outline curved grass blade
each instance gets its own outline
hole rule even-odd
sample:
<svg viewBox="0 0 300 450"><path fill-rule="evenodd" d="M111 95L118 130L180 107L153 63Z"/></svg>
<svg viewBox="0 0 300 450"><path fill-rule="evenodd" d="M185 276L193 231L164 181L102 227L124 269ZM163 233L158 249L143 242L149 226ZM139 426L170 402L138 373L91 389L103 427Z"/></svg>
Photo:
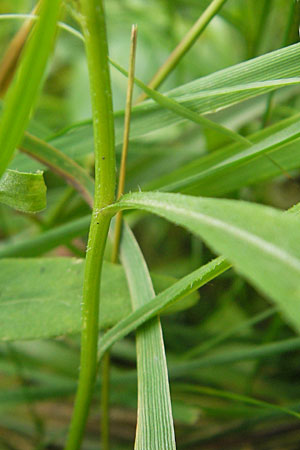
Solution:
<svg viewBox="0 0 300 450"><path fill-rule="evenodd" d="M8 169L0 180L0 202L25 213L35 213L46 208L46 187L42 172L36 174L19 172Z"/></svg>
<svg viewBox="0 0 300 450"><path fill-rule="evenodd" d="M55 173L63 178L78 191L90 206L92 206L94 189L94 181L84 169L69 157L46 142L26 132L23 139L21 150L41 162Z"/></svg>
<svg viewBox="0 0 300 450"><path fill-rule="evenodd" d="M279 131L271 134L248 149L244 149L237 151L224 151L223 155L218 153L210 157L204 158L195 162L188 166L183 168L169 176L164 177L160 180L154 182L148 187L154 189L161 185L161 190L168 191L180 191L186 193L200 189L202 185L209 186L213 185L209 179L218 178L223 181L227 182L227 176L232 176L233 171L237 171L255 160L261 156L272 154L272 161L275 154L275 151L282 147L281 152L285 152L287 146L292 145L299 139L300 135L299 127L300 125L300 120L296 120L295 123L291 124ZM293 147L294 153L293 163L298 160L297 155L299 152L297 148ZM247 180L251 179L252 173L243 173ZM275 166L275 172L280 172L280 168ZM184 173L184 177L177 176L181 173ZM233 186L231 184L228 191L232 190ZM175 180L169 184L168 180ZM192 168L189 174L188 167ZM259 164L263 163L260 159ZM268 161L269 165L272 162Z"/></svg>
<svg viewBox="0 0 300 450"><path fill-rule="evenodd" d="M136 329L147 321L163 311L167 307L182 299L186 296L195 291L230 268L232 266L224 258L220 257L215 259L178 281L145 304L134 311L105 334L100 341L99 350L99 358L117 341Z"/></svg>
<svg viewBox="0 0 300 450"><path fill-rule="evenodd" d="M60 8L60 0L43 0L40 10L40 15L32 34L24 49L22 59L14 81L9 89L5 98L5 105L0 124L0 176L3 174L17 146L20 142L29 120L30 114L38 93L39 89L49 56L51 52L56 32L56 24L58 19Z"/></svg>
<svg viewBox="0 0 300 450"><path fill-rule="evenodd" d="M229 400L236 402L240 402L259 407L265 409L271 410L283 413L293 416L300 419L300 414L292 409L274 404L251 397L222 390L204 386L182 385L175 386L180 389L180 391L208 396L212 396Z"/></svg>
<svg viewBox="0 0 300 450"><path fill-rule="evenodd" d="M10 242L0 246L0 258L13 257L25 257L41 255L59 246L70 242L73 238L84 235L88 232L91 215L88 215L72 221L68 223L61 225L30 238L15 242Z"/></svg>
<svg viewBox="0 0 300 450"><path fill-rule="evenodd" d="M169 364L169 373L171 379L175 379L190 373L194 370L226 364L231 364L243 361L248 361L282 354L300 349L300 337L296 337L263 345L247 347L237 350L230 349L219 354L204 356L203 357L182 363L174 364Z"/></svg>
<svg viewBox="0 0 300 450"><path fill-rule="evenodd" d="M147 184L143 189L152 190L158 189L162 190L180 192L193 195L215 196L225 194L241 187L278 175L282 174L282 166L286 171L300 167L300 155L298 142L299 136L298 129L300 122L300 114L296 115L248 137L254 144L252 148L254 153L247 156L243 153L243 148L239 145L230 146L198 159L179 168L172 173L163 176ZM264 156L267 154L272 157L272 161ZM220 176L220 169L223 175Z"/></svg>

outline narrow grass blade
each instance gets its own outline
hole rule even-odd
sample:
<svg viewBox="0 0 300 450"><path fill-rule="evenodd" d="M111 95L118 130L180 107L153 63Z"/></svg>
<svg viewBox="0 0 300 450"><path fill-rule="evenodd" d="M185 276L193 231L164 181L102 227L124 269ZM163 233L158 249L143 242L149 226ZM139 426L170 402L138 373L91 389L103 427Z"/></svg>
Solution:
<svg viewBox="0 0 300 450"><path fill-rule="evenodd" d="M84 169L69 157L46 142L26 132L23 139L21 149L23 151L42 163L63 178L78 191L90 206L92 206L94 189L94 181Z"/></svg>
<svg viewBox="0 0 300 450"><path fill-rule="evenodd" d="M5 105L0 124L0 146L1 150L0 159L0 176L3 174L17 146L20 142L29 120L31 111L37 96L49 56L52 50L60 8L61 0L43 0L40 11L40 15L29 40L25 47L21 62L14 81L7 93L5 100Z"/></svg>
<svg viewBox="0 0 300 450"><path fill-rule="evenodd" d="M255 406L265 409L276 411L290 415L300 419L300 414L292 409L274 404L251 397L222 390L204 386L182 385L176 386L182 391L190 393L198 394L206 396L211 396L226 399L231 401L244 403Z"/></svg>
<svg viewBox="0 0 300 450"><path fill-rule="evenodd" d="M188 295L229 269L232 265L223 258L219 257L183 278L159 294L144 305L139 307L136 311L134 311L105 334L101 340L99 350L99 357L100 359L107 349L117 341L136 329L147 321L163 311L167 307L184 298Z"/></svg>
<svg viewBox="0 0 300 450"><path fill-rule="evenodd" d="M8 169L0 180L0 202L5 204L18 210L27 213L34 213L42 210L46 208L46 187L42 172L34 174L19 172Z"/></svg>
<svg viewBox="0 0 300 450"><path fill-rule="evenodd" d="M209 119L195 112L191 109L184 106L175 100L152 89L148 87L142 82L135 77L135 83L150 97L163 108L165 108L171 111L181 117L189 120L194 122L207 128L213 129L218 132L223 134L233 140L242 143L244 143L247 147L252 145L247 140L237 133L228 128ZM126 76L128 76L127 71L123 69L120 65L115 62L111 60L110 61L114 67Z"/></svg>
<svg viewBox="0 0 300 450"><path fill-rule="evenodd" d="M270 92L289 83L288 79L300 76L299 66L300 44L290 46L222 70L201 78L179 87L164 94L186 108L198 114L206 114L215 112L250 98ZM182 122L184 119L173 112L164 108L151 99L133 108L131 126L131 140L140 137L173 124ZM92 133L91 121L85 121L62 131L52 138L52 144L63 150L72 146L79 149L80 139L85 139L85 143L91 139ZM116 143L122 142L123 124L123 111L115 113ZM279 81L285 79L286 83ZM291 80L292 84L297 80Z"/></svg>
<svg viewBox="0 0 300 450"><path fill-rule="evenodd" d="M220 365L237 363L243 361L249 361L257 359L264 358L298 350L300 349L300 338L297 337L258 346L245 347L241 350L236 350L230 349L219 354L204 356L201 358L196 359L187 362L169 365L169 370L170 378L175 379L188 374L192 371L208 367L218 366Z"/></svg>
<svg viewBox="0 0 300 450"><path fill-rule="evenodd" d="M166 174L143 187L149 190L160 190L181 192L186 194L212 196L225 194L241 187L278 175L282 174L282 166L286 171L300 167L300 155L298 143L299 136L298 129L300 121L300 116L298 114L248 137L254 144L250 152L246 155L240 145L230 146L198 159L177 169L171 174ZM272 157L276 164L266 157L266 154Z"/></svg>
<svg viewBox="0 0 300 450"><path fill-rule="evenodd" d="M90 215L88 215L72 221L30 238L24 239L21 241L7 243L0 246L0 258L21 256L23 257L36 256L41 255L61 245L64 245L76 237L85 235L88 232L90 220Z"/></svg>
<svg viewBox="0 0 300 450"><path fill-rule="evenodd" d="M161 327L159 318L155 317L137 331L136 341L137 355L138 389L138 410L135 449L140 450L148 449L159 450L167 450L176 448L169 387L167 367ZM150 276L143 255L128 229L123 238L121 257L128 282L133 309L137 308L148 303L155 295Z"/></svg>
<svg viewBox="0 0 300 450"><path fill-rule="evenodd" d="M212 0L212 1L199 18L184 37L178 45L172 52L168 58L153 77L148 85L150 88L154 89L158 88L167 77L177 65L183 57L193 45L207 26L215 16L222 7L227 0ZM138 102L144 100L146 97L145 93L138 98Z"/></svg>
<svg viewBox="0 0 300 450"><path fill-rule="evenodd" d="M232 336L241 331L256 324L265 320L273 315L277 312L277 308L268 308L267 310L254 316L247 320L224 332L217 335L195 347L191 349L184 354L184 358L191 359L196 356L207 352L225 341Z"/></svg>

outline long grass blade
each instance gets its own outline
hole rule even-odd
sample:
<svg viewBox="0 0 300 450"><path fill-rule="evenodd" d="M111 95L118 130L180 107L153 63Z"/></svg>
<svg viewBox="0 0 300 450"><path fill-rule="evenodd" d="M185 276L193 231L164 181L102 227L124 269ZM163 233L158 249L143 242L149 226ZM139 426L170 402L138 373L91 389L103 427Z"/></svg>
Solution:
<svg viewBox="0 0 300 450"><path fill-rule="evenodd" d="M138 410L135 449L140 450L148 449L159 450L167 450L176 448L168 379L168 374L161 326L159 318L155 317L137 331L136 341L137 355L138 389ZM155 295L150 276L142 254L129 230L123 238L121 257L127 278L133 307L134 310L148 303Z"/></svg>
<svg viewBox="0 0 300 450"><path fill-rule="evenodd" d="M5 100L5 105L0 124L0 146L1 150L0 159L0 176L3 174L14 152L22 137L28 123L32 108L36 99L49 56L51 52L56 32L56 26L60 9L61 0L44 0L41 5L40 15L31 37L25 47L21 63L16 75L15 80L8 91Z"/></svg>

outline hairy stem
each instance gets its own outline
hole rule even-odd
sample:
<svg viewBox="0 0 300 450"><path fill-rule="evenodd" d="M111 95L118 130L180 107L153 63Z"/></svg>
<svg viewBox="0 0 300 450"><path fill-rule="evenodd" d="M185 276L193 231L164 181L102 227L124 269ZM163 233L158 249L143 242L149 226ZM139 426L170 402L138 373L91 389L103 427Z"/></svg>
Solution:
<svg viewBox="0 0 300 450"><path fill-rule="evenodd" d="M93 114L93 120L95 148L95 184L94 207L91 221L86 258L83 292L82 321L81 356L79 380L74 409L66 449L71 450L79 449L82 441L85 426L87 419L96 376L97 362L97 352L99 304L101 273L104 252L110 221L110 217L101 214L101 209L114 201L115 189L115 164L114 131L112 101L110 79L107 57L108 51L103 0L80 0L80 4L82 25L85 41L88 64Z"/></svg>

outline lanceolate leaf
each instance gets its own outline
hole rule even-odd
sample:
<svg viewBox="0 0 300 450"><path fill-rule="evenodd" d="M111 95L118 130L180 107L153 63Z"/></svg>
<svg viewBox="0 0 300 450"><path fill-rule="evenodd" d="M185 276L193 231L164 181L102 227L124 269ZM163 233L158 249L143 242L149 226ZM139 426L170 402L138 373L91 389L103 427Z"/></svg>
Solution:
<svg viewBox="0 0 300 450"><path fill-rule="evenodd" d="M157 450L170 450L176 448L170 396L167 365L160 321L159 317L155 317L138 330L136 338L138 382L138 413L135 446L136 450L152 449ZM131 232L128 228L123 238L121 257L128 282L133 309L137 308L148 303L155 295L150 276L144 258Z"/></svg>
<svg viewBox="0 0 300 450"><path fill-rule="evenodd" d="M300 53L300 44L297 44L284 48L225 69L186 84L166 93L168 97L172 98L187 108L202 114L214 113L219 110L252 97L271 91L282 86L297 82L294 80L287 81L288 78L300 77L300 71L298 61ZM149 100L133 108L131 127L131 139L136 138L165 127L186 120L169 110L164 109L153 101ZM59 149L82 148L82 142L91 149L92 131L91 121L86 121L67 129L51 139L51 143ZM115 114L116 142L122 143L123 117L123 112L121 111Z"/></svg>
<svg viewBox="0 0 300 450"><path fill-rule="evenodd" d="M137 208L157 214L177 224L202 237L216 252L224 255L240 273L246 277L258 288L276 302L290 324L296 329L300 330L300 291L299 287L300 265L300 235L299 220L294 215L286 214L269 207L239 201L204 198L197 198L175 194L151 193L138 193L125 195L119 203L109 208L112 210Z"/></svg>
<svg viewBox="0 0 300 450"><path fill-rule="evenodd" d="M80 331L81 316L80 307L82 296L82 288L84 265L84 260L71 258L53 258L31 259L0 259L0 306L1 310L0 327L0 340L14 340L47 338L64 334L76 333ZM129 293L123 267L105 262L103 276L101 313L100 314L100 328L106 329L112 326L132 312ZM159 292L167 286L172 285L176 279L168 277L163 277L153 274L153 283ZM177 310L193 305L199 297L194 294L179 304Z"/></svg>
<svg viewBox="0 0 300 450"><path fill-rule="evenodd" d="M7 170L4 174L0 181L0 202L12 207L20 211L28 213L34 213L43 210L46 206L46 186L44 182L43 174L41 172L35 174L18 172L13 170Z"/></svg>

